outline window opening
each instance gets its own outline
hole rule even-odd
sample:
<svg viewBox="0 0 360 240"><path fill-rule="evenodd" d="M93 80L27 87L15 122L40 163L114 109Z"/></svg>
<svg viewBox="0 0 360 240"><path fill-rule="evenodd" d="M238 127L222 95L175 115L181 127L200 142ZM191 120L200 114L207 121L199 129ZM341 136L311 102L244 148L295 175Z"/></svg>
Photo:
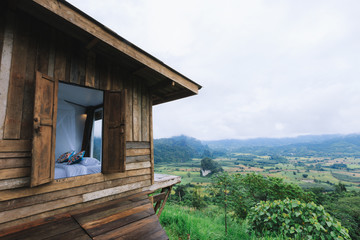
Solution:
<svg viewBox="0 0 360 240"><path fill-rule="evenodd" d="M103 91L63 83L59 83L58 94L58 104L56 128L55 165L55 179L71 177L97 173L101 172L102 144L102 133L103 123L102 119L103 111Z"/></svg>

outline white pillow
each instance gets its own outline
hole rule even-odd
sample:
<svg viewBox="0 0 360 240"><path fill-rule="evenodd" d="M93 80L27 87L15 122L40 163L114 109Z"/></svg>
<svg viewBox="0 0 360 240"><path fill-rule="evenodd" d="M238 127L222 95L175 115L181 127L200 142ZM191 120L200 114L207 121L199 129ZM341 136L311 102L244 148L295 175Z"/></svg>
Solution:
<svg viewBox="0 0 360 240"><path fill-rule="evenodd" d="M80 161L80 165L81 164L85 166L95 165L99 165L100 163L100 161L94 158L87 157L83 157L82 161Z"/></svg>

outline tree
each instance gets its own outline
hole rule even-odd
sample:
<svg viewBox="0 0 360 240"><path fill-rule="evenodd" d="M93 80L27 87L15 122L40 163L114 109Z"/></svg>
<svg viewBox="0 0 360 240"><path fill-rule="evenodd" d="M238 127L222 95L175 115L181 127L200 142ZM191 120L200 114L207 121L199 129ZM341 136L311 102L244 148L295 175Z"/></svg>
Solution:
<svg viewBox="0 0 360 240"><path fill-rule="evenodd" d="M211 171L209 175L210 176L214 174L219 172L223 172L224 171L220 165L212 159L207 157L201 160L201 169L203 170L207 170Z"/></svg>
<svg viewBox="0 0 360 240"><path fill-rule="evenodd" d="M219 205L223 207L224 211L224 217L225 233L227 236L227 224L228 204L228 195L230 191L230 189L232 185L232 177L226 172L222 172L222 173L215 175L212 179L212 186L210 190L212 193L214 197L214 202Z"/></svg>
<svg viewBox="0 0 360 240"><path fill-rule="evenodd" d="M303 174L303 176L302 174L303 178L307 178L308 176L308 174Z"/></svg>

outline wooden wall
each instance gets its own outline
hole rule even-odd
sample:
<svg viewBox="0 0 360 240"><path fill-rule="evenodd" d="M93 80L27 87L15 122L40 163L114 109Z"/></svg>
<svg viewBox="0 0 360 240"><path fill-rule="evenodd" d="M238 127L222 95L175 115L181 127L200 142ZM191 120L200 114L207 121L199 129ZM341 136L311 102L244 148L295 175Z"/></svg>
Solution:
<svg viewBox="0 0 360 240"><path fill-rule="evenodd" d="M3 132L0 138L0 229L6 228L22 223L60 213L131 194L141 191L152 184L153 179L152 108L151 97L143 79L136 77L118 60L91 50L91 44L85 44L61 32L50 27L23 13L11 12L6 17L0 17L0 51L4 45L11 54L11 60L6 112L4 122L0 122ZM32 188L28 187L31 168L31 150L35 72L40 71L61 81L102 90L119 90L126 88L128 92L127 129L126 172L122 173L106 174L101 173L56 180L51 183ZM13 36L11 48L4 44L4 33L7 26L14 26L11 29Z"/></svg>

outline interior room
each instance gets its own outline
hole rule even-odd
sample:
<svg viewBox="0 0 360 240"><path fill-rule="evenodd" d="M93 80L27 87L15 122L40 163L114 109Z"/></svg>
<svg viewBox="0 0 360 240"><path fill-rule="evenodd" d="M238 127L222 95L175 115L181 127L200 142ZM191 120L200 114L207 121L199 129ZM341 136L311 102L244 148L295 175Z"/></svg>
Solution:
<svg viewBox="0 0 360 240"><path fill-rule="evenodd" d="M63 83L59 83L58 92L58 108L57 113L56 136L55 159L56 159L55 168L55 179L91 174L101 172L102 141L103 91Z"/></svg>

